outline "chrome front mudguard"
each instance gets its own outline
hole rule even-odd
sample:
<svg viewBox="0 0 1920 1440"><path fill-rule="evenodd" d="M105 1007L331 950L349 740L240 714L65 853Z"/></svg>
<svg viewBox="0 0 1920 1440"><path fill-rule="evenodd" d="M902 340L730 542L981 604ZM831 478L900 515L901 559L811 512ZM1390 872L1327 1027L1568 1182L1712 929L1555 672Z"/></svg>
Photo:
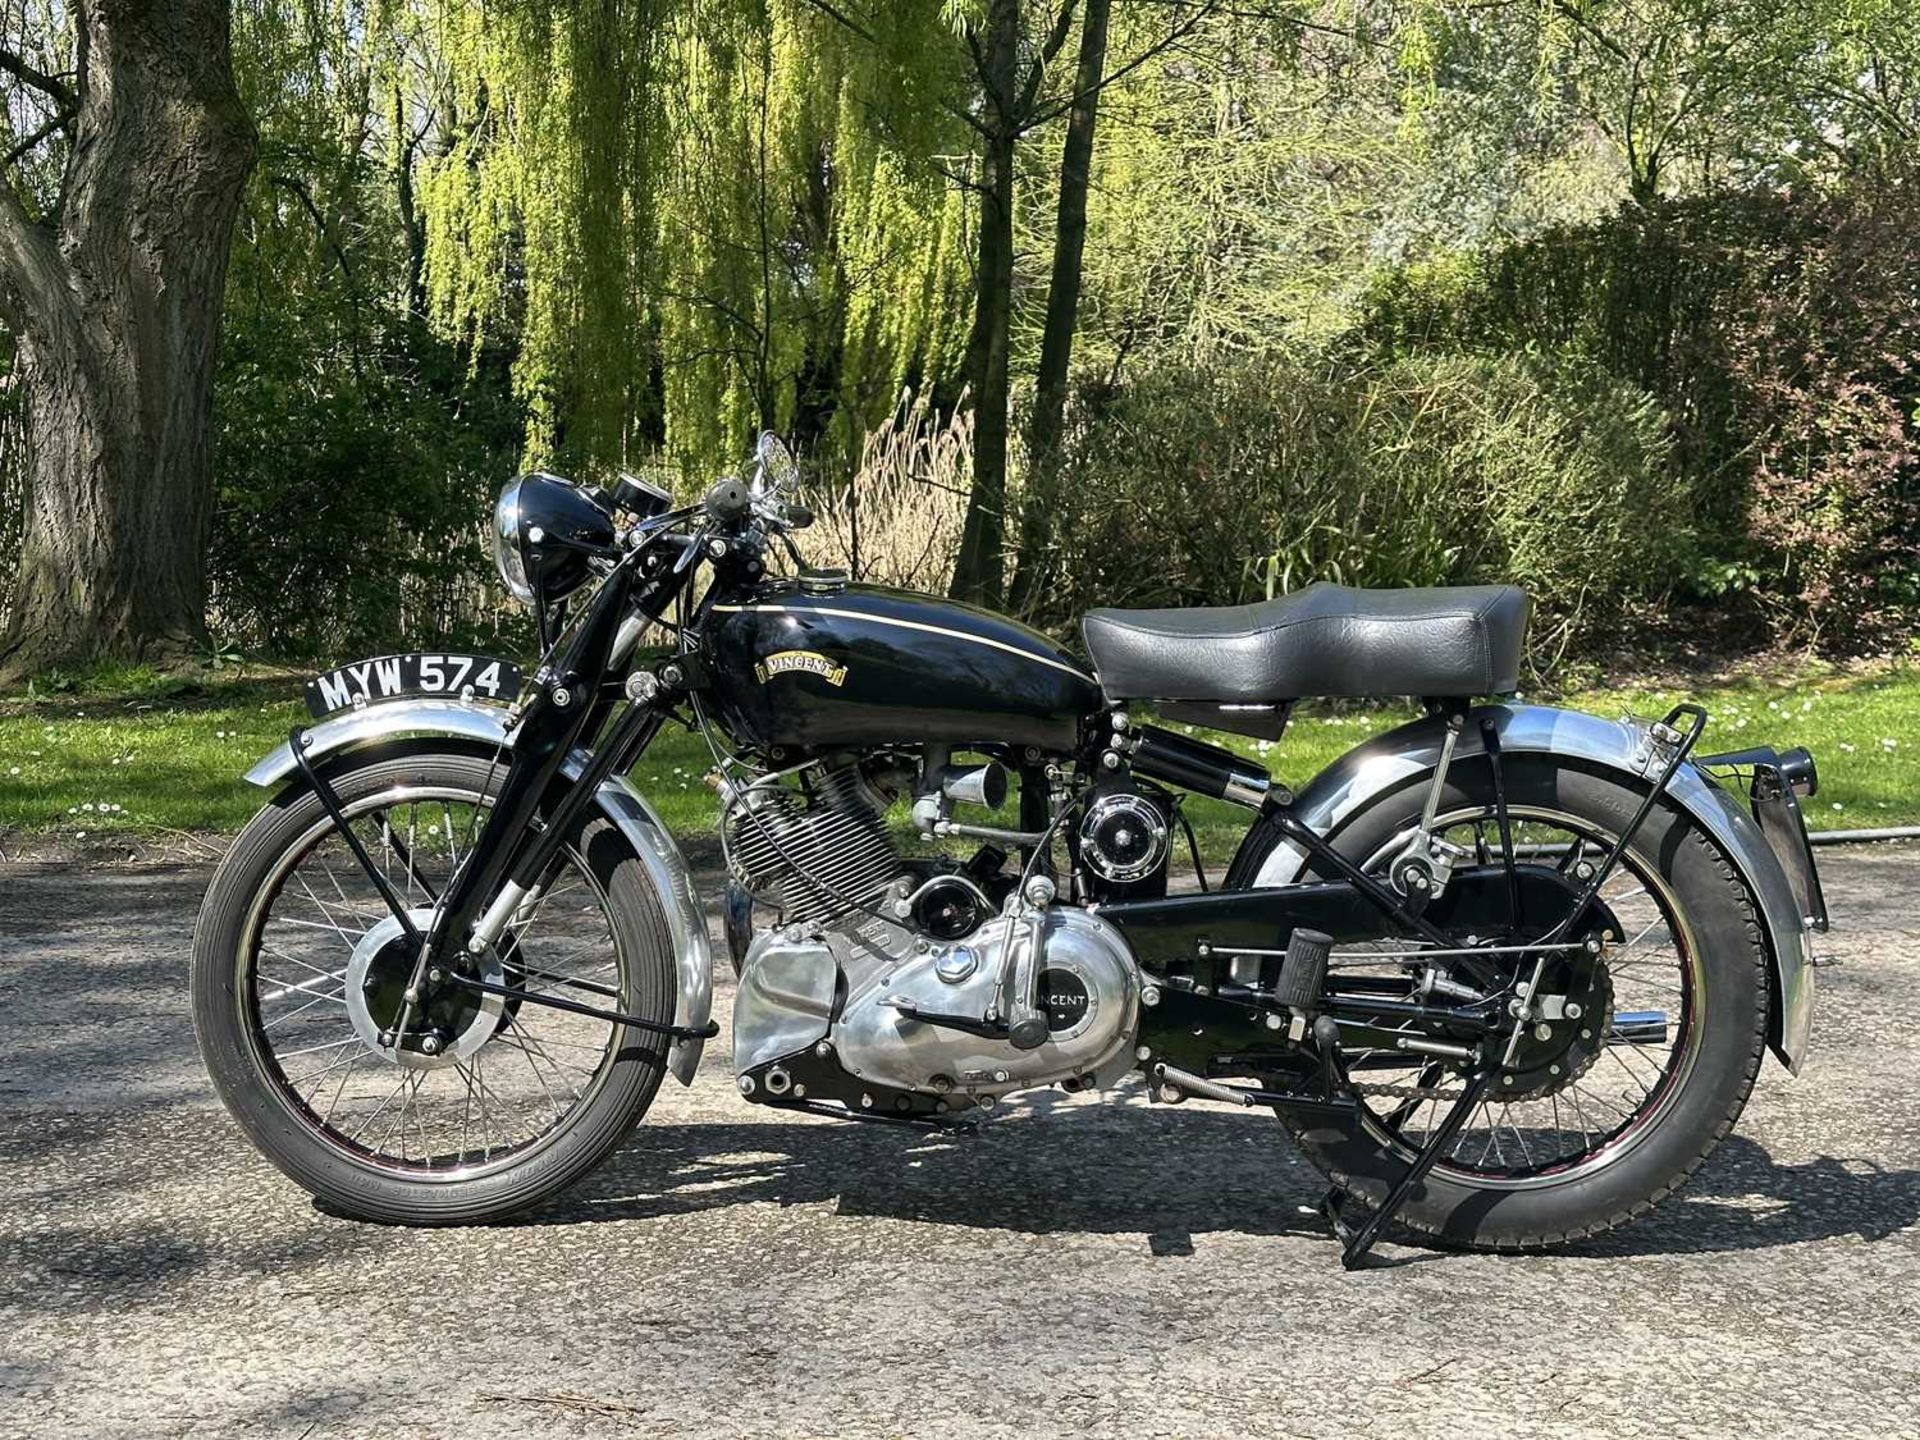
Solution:
<svg viewBox="0 0 1920 1440"><path fill-rule="evenodd" d="M1799 1073L1811 1028L1814 991L1810 930L1788 878L1762 832L1741 803L1696 766L1686 762L1670 782L1667 792L1721 845L1755 902L1773 961L1769 1039L1773 1049L1790 1071ZM1475 711L1455 750L1456 759L1483 753L1479 717L1492 717L1503 753L1545 753L1620 772L1645 782L1656 778L1670 754L1641 724L1545 707L1494 705ZM1439 763L1445 721L1431 716L1394 729L1348 752L1313 779L1295 798L1294 813L1315 831L1330 838L1376 802L1413 782L1430 779ZM1266 859L1250 883L1260 887L1286 885L1298 878L1307 856L1297 844L1283 841Z"/></svg>
<svg viewBox="0 0 1920 1440"><path fill-rule="evenodd" d="M625 838L641 862L666 919L677 962L675 1026L695 1030L708 1024L712 1007L712 955L704 907L680 847L651 806L623 777L613 777L601 784L596 799L601 813ZM502 707L441 699L386 701L337 715L305 731L305 753L310 760L408 738L454 739L490 748L511 745ZM262 758L245 776L251 784L275 789L293 777L297 768L289 745L283 745ZM706 1042L679 1038L669 1054L669 1069L684 1084L691 1084ZM588 757L575 750L562 771L571 778L579 776Z"/></svg>

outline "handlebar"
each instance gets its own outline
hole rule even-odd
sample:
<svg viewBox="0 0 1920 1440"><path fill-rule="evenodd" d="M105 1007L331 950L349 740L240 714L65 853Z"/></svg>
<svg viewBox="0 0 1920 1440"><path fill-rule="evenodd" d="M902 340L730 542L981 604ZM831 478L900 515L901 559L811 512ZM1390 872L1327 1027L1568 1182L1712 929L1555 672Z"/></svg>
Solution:
<svg viewBox="0 0 1920 1440"><path fill-rule="evenodd" d="M703 499L702 507L711 520L730 525L757 514L780 530L804 530L815 522L815 513L807 506L775 500L756 499L750 489L737 479L725 478L714 484Z"/></svg>

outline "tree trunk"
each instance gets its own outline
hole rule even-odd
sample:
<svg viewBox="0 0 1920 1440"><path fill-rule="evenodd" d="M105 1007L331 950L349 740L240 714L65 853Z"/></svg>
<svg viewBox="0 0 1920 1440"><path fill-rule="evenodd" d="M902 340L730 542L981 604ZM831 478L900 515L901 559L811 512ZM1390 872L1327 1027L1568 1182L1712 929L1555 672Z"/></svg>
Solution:
<svg viewBox="0 0 1920 1440"><path fill-rule="evenodd" d="M1014 168L1018 126L1016 87L1018 82L1019 0L989 0L985 44L977 51L984 94L978 252L974 318L965 360L965 372L975 406L974 479L950 593L957 598L996 607L1002 598L1009 397L1009 363L1014 247Z"/></svg>
<svg viewBox="0 0 1920 1440"><path fill-rule="evenodd" d="M1087 205L1099 95L1106 57L1110 0L1085 0L1074 93L1062 155L1056 222L1056 236L1033 409L1029 425L1027 496L1023 508L1011 605L1020 612L1031 609L1043 588L1058 484L1064 416L1081 285L1087 222Z"/></svg>
<svg viewBox="0 0 1920 1440"><path fill-rule="evenodd" d="M18 341L30 454L26 521L11 617L0 643L0 675L18 677L55 665L107 658L172 660L185 657L205 635L206 557L212 514L211 439L214 359L233 224L257 142L233 81L227 0L94 0L81 9L84 63L72 149L60 205L51 220L32 221L10 190L0 197L0 265L5 316Z"/></svg>

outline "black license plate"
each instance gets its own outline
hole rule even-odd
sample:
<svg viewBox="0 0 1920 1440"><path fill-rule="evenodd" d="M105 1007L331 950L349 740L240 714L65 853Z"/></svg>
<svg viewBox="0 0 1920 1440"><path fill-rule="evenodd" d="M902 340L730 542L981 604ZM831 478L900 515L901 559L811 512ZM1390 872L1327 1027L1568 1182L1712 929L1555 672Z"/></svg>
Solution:
<svg viewBox="0 0 1920 1440"><path fill-rule="evenodd" d="M393 699L415 697L459 698L504 703L514 700L522 686L522 673L514 663L490 657L447 653L412 653L357 661L315 677L305 687L306 704L313 717L322 718L342 710Z"/></svg>

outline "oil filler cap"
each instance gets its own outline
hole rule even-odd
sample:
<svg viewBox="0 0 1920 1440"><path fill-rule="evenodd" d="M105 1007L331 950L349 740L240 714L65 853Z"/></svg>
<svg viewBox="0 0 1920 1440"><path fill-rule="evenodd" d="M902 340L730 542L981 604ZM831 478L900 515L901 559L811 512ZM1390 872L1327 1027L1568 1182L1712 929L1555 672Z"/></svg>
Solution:
<svg viewBox="0 0 1920 1440"><path fill-rule="evenodd" d="M847 587L850 577L848 569L839 567L808 568L800 572L798 579L799 587L804 594L829 594L841 592Z"/></svg>

